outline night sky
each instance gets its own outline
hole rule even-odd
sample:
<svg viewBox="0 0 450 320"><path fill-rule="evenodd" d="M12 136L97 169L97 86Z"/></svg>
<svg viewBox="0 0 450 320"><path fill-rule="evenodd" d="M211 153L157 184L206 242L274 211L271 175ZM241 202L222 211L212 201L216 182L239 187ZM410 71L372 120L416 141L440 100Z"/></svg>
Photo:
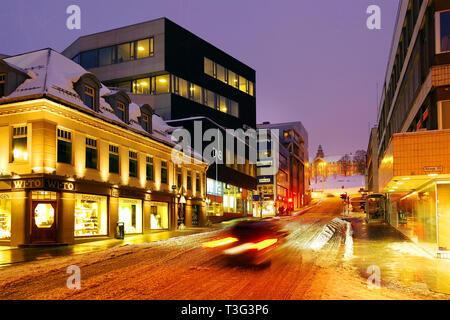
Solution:
<svg viewBox="0 0 450 320"><path fill-rule="evenodd" d="M309 132L310 155L315 155L318 144L322 144L326 155L341 154L367 148L370 126L376 124L377 101L382 88L399 0L226 0L84 0L80 1L52 0L2 0L0 14L0 53L12 55L48 47L61 51L80 36L149 20L165 16L250 66L256 70L257 121L283 122L300 120ZM81 30L67 30L66 25L66 8L72 4L80 5L82 13ZM374 4L380 6L382 19L381 30L370 30L366 27L367 7Z"/></svg>

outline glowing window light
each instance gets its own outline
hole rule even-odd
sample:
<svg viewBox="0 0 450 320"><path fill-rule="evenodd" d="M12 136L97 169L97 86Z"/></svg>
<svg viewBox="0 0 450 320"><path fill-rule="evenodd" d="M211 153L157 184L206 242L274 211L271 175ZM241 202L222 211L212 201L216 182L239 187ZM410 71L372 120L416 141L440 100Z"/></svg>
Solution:
<svg viewBox="0 0 450 320"><path fill-rule="evenodd" d="M143 51L146 49L144 47L140 46L138 47L138 51Z"/></svg>

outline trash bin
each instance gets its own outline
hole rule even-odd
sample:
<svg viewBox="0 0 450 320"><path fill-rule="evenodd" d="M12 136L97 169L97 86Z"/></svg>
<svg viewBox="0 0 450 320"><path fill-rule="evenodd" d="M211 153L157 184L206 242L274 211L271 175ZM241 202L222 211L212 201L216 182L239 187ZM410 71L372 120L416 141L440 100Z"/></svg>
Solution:
<svg viewBox="0 0 450 320"><path fill-rule="evenodd" d="M124 222L118 222L116 226L116 238L119 239L124 239Z"/></svg>

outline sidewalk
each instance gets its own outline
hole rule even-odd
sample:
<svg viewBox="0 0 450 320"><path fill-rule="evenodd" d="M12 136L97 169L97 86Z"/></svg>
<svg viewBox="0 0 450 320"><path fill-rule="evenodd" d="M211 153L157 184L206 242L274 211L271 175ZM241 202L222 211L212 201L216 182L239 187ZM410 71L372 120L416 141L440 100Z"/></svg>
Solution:
<svg viewBox="0 0 450 320"><path fill-rule="evenodd" d="M112 247L152 242L164 240L171 238L207 232L215 230L218 228L188 228L183 230L171 231L157 231L150 233L126 236L123 240L119 239L109 238L102 240L87 242L64 246L46 247L29 247L25 248L9 247L4 247L0 246L0 268L13 264L46 259L63 256L87 253L97 251L104 250Z"/></svg>
<svg viewBox="0 0 450 320"><path fill-rule="evenodd" d="M352 223L354 248L353 253L354 257L349 262L355 266L362 277L367 279L370 275L367 271L370 265L380 267L381 285L384 286L404 287L413 290L419 290L428 289L435 292L450 294L450 260L440 259L435 258L407 238L393 227L385 223L375 223L367 224L364 218L365 214L350 212L349 215L342 216L342 218Z"/></svg>

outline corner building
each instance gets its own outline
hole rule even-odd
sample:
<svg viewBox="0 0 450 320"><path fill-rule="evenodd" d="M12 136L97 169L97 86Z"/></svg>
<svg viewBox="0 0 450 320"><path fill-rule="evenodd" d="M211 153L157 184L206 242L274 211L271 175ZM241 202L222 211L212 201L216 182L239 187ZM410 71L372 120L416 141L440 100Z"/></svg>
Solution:
<svg viewBox="0 0 450 320"><path fill-rule="evenodd" d="M0 60L0 153L0 244L7 245L75 243L102 239L115 236L117 222L124 223L125 235L138 234L164 229L175 229L180 222L188 226L202 226L205 222L206 164L200 161L193 162L193 155L183 155L191 164L175 165L171 158L172 144L169 133L175 129L165 123L148 104L135 104L125 92L107 89L94 75L50 48ZM173 188L176 171L180 173L185 192L180 192Z"/></svg>

